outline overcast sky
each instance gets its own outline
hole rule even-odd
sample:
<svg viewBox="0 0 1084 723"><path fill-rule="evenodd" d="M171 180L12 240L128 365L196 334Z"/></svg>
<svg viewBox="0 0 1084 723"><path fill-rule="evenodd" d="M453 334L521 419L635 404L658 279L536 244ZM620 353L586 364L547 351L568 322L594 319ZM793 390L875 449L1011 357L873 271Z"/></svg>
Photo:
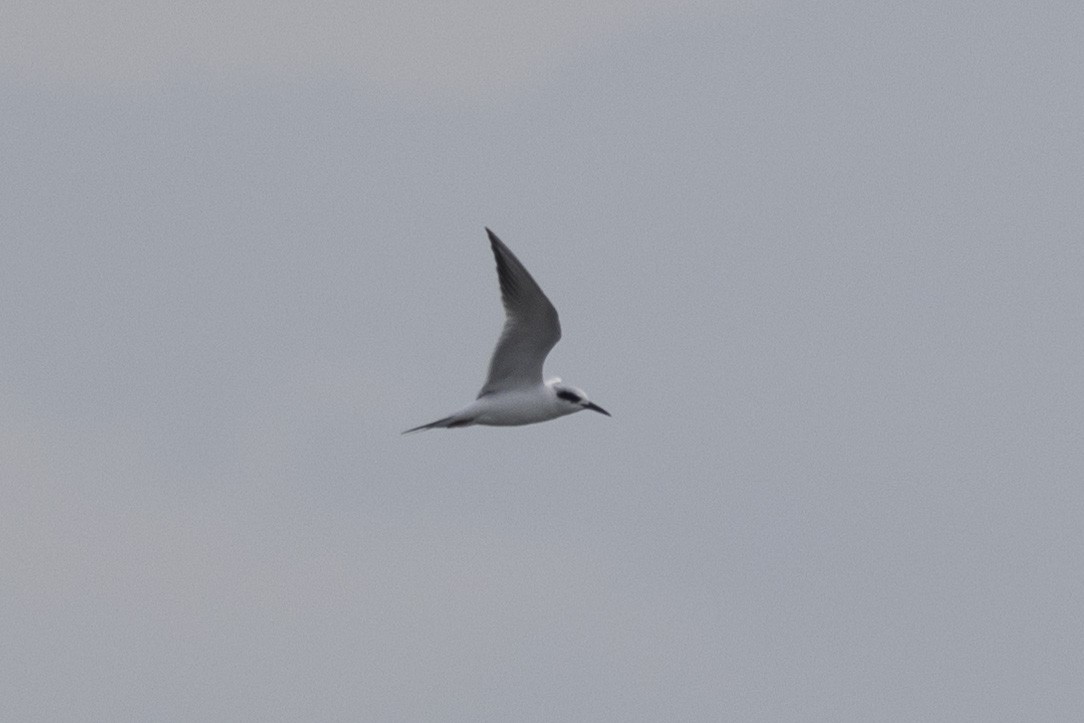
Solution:
<svg viewBox="0 0 1084 723"><path fill-rule="evenodd" d="M1080 719L1084 717L1084 8L1080 2L646 2L296 4L255 2L7 3L0 15L0 719L15 720L691 720ZM615 415L583 414L523 428L398 433L450 413L475 397L503 318L486 224L518 254L561 312L564 337L546 366Z"/></svg>

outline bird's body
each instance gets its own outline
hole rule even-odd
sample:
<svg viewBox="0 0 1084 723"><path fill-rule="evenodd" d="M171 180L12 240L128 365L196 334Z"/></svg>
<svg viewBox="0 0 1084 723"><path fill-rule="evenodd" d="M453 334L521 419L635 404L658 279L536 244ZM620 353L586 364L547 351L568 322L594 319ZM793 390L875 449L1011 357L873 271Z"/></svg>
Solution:
<svg viewBox="0 0 1084 723"><path fill-rule="evenodd" d="M542 368L545 358L562 335L556 310L526 269L496 235L487 228L497 267L503 301L507 316L505 325L490 362L487 379L476 400L456 413L431 423L410 429L405 432L437 428L451 428L475 425L516 426L546 421L587 409L611 416L605 410L589 401L582 390L561 384L560 379L542 380Z"/></svg>
<svg viewBox="0 0 1084 723"><path fill-rule="evenodd" d="M480 397L463 409L448 417L407 431L416 431L424 429L461 427L476 424L494 426L517 426L546 421L580 411L580 407L558 396L559 390L567 392L566 388L558 387L560 380L554 379L532 387L517 388Z"/></svg>

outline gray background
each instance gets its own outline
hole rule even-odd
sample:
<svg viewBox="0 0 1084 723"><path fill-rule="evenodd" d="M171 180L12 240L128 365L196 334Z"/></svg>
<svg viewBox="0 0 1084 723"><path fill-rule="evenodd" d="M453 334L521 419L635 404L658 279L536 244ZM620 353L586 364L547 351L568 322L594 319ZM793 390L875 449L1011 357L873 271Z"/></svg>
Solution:
<svg viewBox="0 0 1084 723"><path fill-rule="evenodd" d="M1078 2L742 3L386 3L381 7L255 3L8 3L0 16L0 584L0 717L7 719L996 719L1084 718L1084 383L1084 5ZM584 414L533 427L398 434L457 409L475 396L503 316L483 225L494 227L531 270L562 313L565 336L546 366L615 414Z"/></svg>

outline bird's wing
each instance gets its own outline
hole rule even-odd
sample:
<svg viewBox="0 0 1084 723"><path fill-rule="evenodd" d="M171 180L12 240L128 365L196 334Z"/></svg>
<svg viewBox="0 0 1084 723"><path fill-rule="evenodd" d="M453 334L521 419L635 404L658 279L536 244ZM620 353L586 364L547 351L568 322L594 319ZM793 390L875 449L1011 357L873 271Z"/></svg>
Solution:
<svg viewBox="0 0 1084 723"><path fill-rule="evenodd" d="M560 338L561 334L557 311L524 266L496 235L486 228L496 261L502 299L506 314L506 321L490 362L487 379L479 394L479 398L493 392L522 387L534 386L542 383L542 371L545 358Z"/></svg>

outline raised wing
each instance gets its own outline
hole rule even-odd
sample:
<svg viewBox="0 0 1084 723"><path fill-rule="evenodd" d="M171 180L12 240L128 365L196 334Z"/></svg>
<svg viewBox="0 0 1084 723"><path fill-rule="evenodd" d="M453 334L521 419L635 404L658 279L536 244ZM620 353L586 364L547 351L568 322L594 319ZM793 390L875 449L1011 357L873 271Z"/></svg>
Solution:
<svg viewBox="0 0 1084 723"><path fill-rule="evenodd" d="M479 394L479 398L492 392L521 387L535 386L542 382L543 363L549 352L560 339L561 333L557 311L523 265L495 234L486 228L496 261L502 299L507 319L490 362L487 380Z"/></svg>

